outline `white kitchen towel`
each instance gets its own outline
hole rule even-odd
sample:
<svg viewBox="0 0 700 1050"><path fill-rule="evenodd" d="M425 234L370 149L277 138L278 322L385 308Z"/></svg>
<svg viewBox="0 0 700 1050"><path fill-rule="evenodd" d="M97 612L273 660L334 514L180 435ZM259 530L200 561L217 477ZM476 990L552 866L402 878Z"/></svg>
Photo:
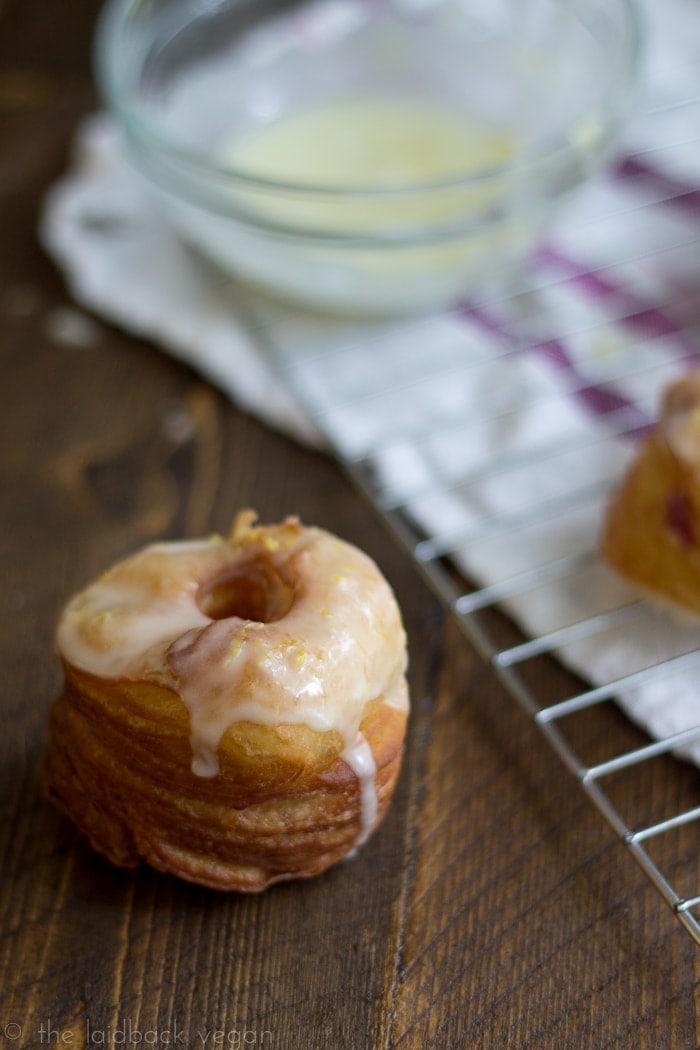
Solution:
<svg viewBox="0 0 700 1050"><path fill-rule="evenodd" d="M342 322L295 310L238 287L184 248L161 218L123 153L118 134L107 117L98 113L79 128L72 168L48 194L41 222L41 240L63 271L76 301L189 363L247 409L302 441L328 444L345 461L362 460L374 475L378 502L402 508L426 535L421 554L446 552L480 585L497 588L510 578L524 581L508 598L508 609L531 637L586 623L555 650L563 661L596 687L625 678L618 700L653 736L662 738L699 726L700 631L642 603L590 553L594 546L606 492L624 467L635 437L651 421L662 385L694 362L700 351L700 59L700 11L695 0L644 3L648 38L638 115L631 121L618 162L569 204L514 295L459 303L442 315L379 323ZM621 610L603 632L590 629L609 610ZM669 669L638 682L633 675L648 665ZM700 763L700 743L685 752ZM555 570L564 563L574 566L564 575Z"/></svg>

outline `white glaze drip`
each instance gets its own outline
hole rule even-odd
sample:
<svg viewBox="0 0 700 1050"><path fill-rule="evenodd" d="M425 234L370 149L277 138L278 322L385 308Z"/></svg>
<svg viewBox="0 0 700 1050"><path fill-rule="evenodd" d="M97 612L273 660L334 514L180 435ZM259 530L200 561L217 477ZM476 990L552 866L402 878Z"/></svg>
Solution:
<svg viewBox="0 0 700 1050"><path fill-rule="evenodd" d="M371 749L365 737L358 731L355 741L343 750L341 757L354 772L358 780L360 792L360 814L361 818L360 831L355 842L355 847L361 846L369 837L376 821L378 810L378 802L376 786L376 763Z"/></svg>

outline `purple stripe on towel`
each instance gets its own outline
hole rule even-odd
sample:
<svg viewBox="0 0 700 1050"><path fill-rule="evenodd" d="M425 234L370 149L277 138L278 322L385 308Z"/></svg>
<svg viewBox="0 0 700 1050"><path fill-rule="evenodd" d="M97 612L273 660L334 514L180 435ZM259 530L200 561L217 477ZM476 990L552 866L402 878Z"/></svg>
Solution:
<svg viewBox="0 0 700 1050"><path fill-rule="evenodd" d="M602 300L614 300L621 315L612 319L615 323L622 324L647 338L673 338L688 357L694 358L700 355L700 345L689 337L683 327L675 322L664 307L650 304L643 299L629 287L623 285L612 278L610 269L588 270L549 245L540 252L538 258L541 264L555 268L566 275L567 280L577 285L592 298Z"/></svg>
<svg viewBox="0 0 700 1050"><path fill-rule="evenodd" d="M562 341L554 338L533 342L524 342L493 314L475 306L464 304L460 312L466 319L506 342L514 352L534 352L543 358L564 376L572 396L594 415L607 416L614 413L625 418L630 432L643 431L649 426L650 420L633 401L607 383L594 383L581 373L568 353Z"/></svg>
<svg viewBox="0 0 700 1050"><path fill-rule="evenodd" d="M539 260L542 265L554 268L565 274L567 280L578 287L593 299L614 301L619 315L612 317L611 321L630 329L646 339L673 339L682 356L690 363L700 357L700 344L680 325L676 323L664 307L648 303L631 288L613 280L610 268L594 271L586 270L573 260L550 246L539 253Z"/></svg>
<svg viewBox="0 0 700 1050"><path fill-rule="evenodd" d="M629 156L620 161L615 168L616 175L623 179L638 179L653 185L658 193L663 194L663 204L674 204L692 211L700 219L700 190L695 187L686 184L659 170L652 165L636 156Z"/></svg>

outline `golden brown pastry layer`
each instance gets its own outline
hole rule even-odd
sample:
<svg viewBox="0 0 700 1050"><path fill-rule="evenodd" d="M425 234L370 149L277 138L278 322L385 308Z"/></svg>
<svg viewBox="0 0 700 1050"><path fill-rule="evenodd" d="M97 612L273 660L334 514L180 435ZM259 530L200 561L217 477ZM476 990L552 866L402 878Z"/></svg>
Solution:
<svg viewBox="0 0 700 1050"><path fill-rule="evenodd" d="M682 377L667 388L663 396L657 426L642 442L629 468L609 502L601 531L600 546L603 556L621 575L647 593L692 613L700 613L700 371L694 371Z"/></svg>

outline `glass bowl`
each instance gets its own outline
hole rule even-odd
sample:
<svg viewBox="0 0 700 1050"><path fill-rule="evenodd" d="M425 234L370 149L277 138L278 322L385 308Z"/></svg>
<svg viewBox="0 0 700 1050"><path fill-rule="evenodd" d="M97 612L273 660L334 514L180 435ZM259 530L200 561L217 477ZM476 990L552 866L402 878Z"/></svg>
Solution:
<svg viewBox="0 0 700 1050"><path fill-rule="evenodd" d="M401 314L438 309L501 279L527 258L562 199L604 163L630 107L638 61L638 28L632 0L309 0L300 3L265 0L111 0L101 14L96 43L98 81L107 104L122 129L132 157L182 238L231 274L286 299L325 310L367 314Z"/></svg>

